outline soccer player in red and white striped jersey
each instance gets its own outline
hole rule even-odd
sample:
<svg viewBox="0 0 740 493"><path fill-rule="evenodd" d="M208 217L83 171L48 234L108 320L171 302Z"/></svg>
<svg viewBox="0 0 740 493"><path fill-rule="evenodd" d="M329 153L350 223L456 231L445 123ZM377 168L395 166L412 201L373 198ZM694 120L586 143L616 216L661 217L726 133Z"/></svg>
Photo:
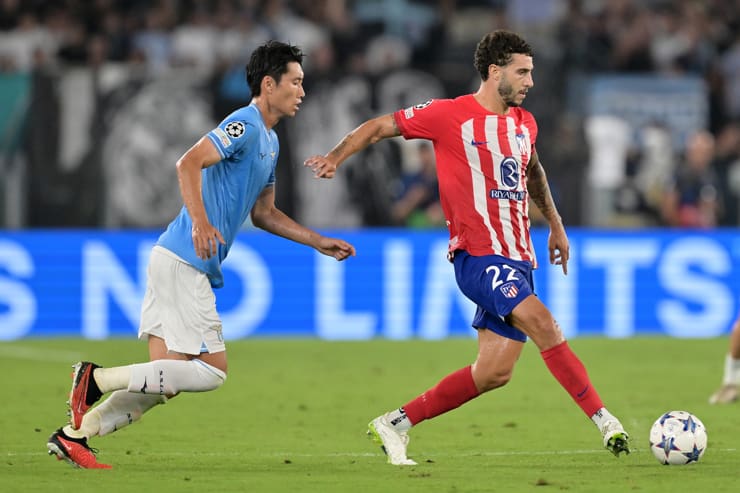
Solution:
<svg viewBox="0 0 740 493"><path fill-rule="evenodd" d="M332 178L340 164L353 154L380 140L401 135L407 139L429 139L433 144L436 156L440 197L450 235L449 259L453 262L458 286L478 307L472 324L478 331L478 356L473 364L450 374L433 387L399 408L384 414L369 423L369 433L382 444L391 464L411 465L416 463L407 457L408 431L411 427L455 408L485 392L503 386L509 381L527 338L531 338L538 347L548 369L602 433L604 446L616 455L629 451L629 437L618 419L607 410L592 384L582 363L571 350L552 314L533 293L532 271L537 265L531 240L528 207L530 198L549 222L549 261L567 271L569 243L559 214L551 196L544 169L536 151L537 125L533 115L520 106L533 86L533 59L531 47L515 33L500 30L484 35L475 50L474 64L482 79L477 92L452 99L432 100L369 120L348 134L326 156L312 156L304 162L318 177Z"/></svg>

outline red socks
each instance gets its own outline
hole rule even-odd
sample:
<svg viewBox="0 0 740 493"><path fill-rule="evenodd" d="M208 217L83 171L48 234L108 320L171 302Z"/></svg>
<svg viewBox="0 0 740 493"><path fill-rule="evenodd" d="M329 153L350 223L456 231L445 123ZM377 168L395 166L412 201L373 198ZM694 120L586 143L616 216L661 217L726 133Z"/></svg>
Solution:
<svg viewBox="0 0 740 493"><path fill-rule="evenodd" d="M403 406L405 412L411 423L415 425L426 419L432 418L456 408L479 395L473 379L471 366L467 366L445 377L434 387L430 389Z"/></svg>
<svg viewBox="0 0 740 493"><path fill-rule="evenodd" d="M410 422L415 425L427 419L433 418L455 408L476 397L480 394L476 387L473 379L471 366L467 366L445 377L434 387L404 405L403 409ZM585 368L582 363L569 347L568 342L564 342L541 353L542 358L552 374L571 396L589 418L604 406L598 394L591 384Z"/></svg>
<svg viewBox="0 0 740 493"><path fill-rule="evenodd" d="M571 396L589 418L601 408L603 404L598 394L591 384L585 368L582 363L569 347L567 341L540 353L543 359L552 374Z"/></svg>

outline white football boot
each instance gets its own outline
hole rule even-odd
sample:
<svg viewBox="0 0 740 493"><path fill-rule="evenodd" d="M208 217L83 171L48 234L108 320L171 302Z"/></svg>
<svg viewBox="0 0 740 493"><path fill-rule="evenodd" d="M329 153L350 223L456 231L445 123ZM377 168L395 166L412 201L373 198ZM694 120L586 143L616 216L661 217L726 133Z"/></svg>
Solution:
<svg viewBox="0 0 740 493"><path fill-rule="evenodd" d="M376 442L380 444L382 449L387 456L387 460L390 464L397 465L417 465L417 463L407 457L406 452L409 441L409 437L407 433L398 432L389 422L385 414L376 418L369 423L367 434Z"/></svg>
<svg viewBox="0 0 740 493"><path fill-rule="evenodd" d="M603 437L604 447L618 457L621 452L630 453L629 444L629 435L624 429L621 423L617 420L610 419L603 424L601 430Z"/></svg>
<svg viewBox="0 0 740 493"><path fill-rule="evenodd" d="M709 404L726 404L734 402L738 400L739 395L738 389L738 385L734 384L725 384L709 398Z"/></svg>

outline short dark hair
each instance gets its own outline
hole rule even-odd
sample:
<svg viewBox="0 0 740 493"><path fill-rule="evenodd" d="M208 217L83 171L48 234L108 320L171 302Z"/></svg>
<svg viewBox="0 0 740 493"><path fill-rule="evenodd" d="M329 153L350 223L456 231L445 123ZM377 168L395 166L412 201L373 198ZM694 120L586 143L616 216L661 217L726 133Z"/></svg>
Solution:
<svg viewBox="0 0 740 493"><path fill-rule="evenodd" d="M533 52L531 47L525 40L515 33L503 30L497 30L485 35L479 42L476 48L474 58L474 65L481 77L484 81L488 79L488 67L492 64L500 66L504 66L510 63L514 54L521 54L529 56L533 56Z"/></svg>
<svg viewBox="0 0 740 493"><path fill-rule="evenodd" d="M251 92L252 97L259 96L261 91L261 82L265 76L270 76L275 79L276 83L280 83L281 76L288 71L288 63L293 62L302 63L304 55L300 48L289 44L273 40L270 40L265 43L254 50L246 67L246 80Z"/></svg>

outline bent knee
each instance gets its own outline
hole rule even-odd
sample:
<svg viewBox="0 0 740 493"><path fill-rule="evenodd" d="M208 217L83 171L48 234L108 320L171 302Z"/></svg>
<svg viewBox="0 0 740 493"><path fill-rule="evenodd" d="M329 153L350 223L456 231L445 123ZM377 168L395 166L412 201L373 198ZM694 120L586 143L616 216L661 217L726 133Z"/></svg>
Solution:
<svg viewBox="0 0 740 493"><path fill-rule="evenodd" d="M517 306L507 319L509 323L523 332L537 345L540 350L557 345L565 339L559 325L550 312L536 297L530 296Z"/></svg>
<svg viewBox="0 0 740 493"><path fill-rule="evenodd" d="M540 351L556 346L565 340L564 336L557 322L551 317L537 319L532 325L531 324L525 332L533 341Z"/></svg>
<svg viewBox="0 0 740 493"><path fill-rule="evenodd" d="M226 380L227 376L226 372L214 366L208 364L201 361L202 367L203 365L205 371L201 371L201 376L204 382L211 387L207 390L214 390L222 386Z"/></svg>
<svg viewBox="0 0 740 493"><path fill-rule="evenodd" d="M481 393L496 389L508 384L512 377L512 371L501 373L496 372L488 374L484 374L475 379L476 386Z"/></svg>

